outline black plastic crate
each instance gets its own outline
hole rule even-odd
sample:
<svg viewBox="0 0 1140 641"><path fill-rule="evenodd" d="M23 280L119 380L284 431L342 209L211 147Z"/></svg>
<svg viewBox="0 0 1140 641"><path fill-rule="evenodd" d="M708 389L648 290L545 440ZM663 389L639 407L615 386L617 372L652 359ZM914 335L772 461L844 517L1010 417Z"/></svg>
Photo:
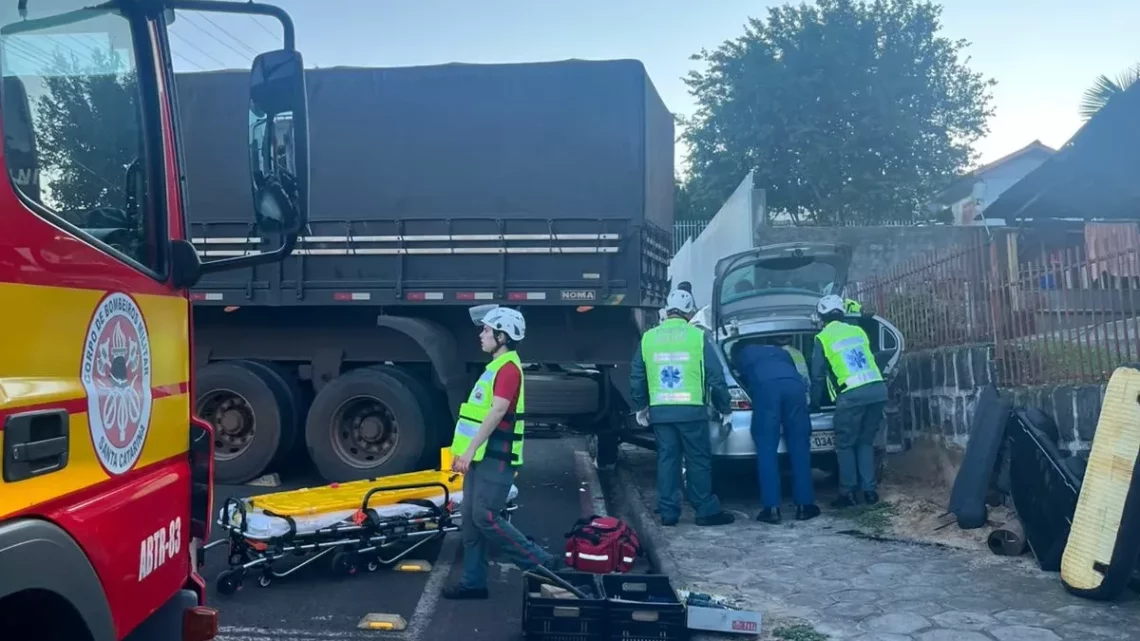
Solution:
<svg viewBox="0 0 1140 641"><path fill-rule="evenodd" d="M594 598L584 599L567 599L532 597L531 592L538 593L543 582L530 576L524 576L523 613L523 631L527 641L603 641L606 622L606 601L600 575L568 571L556 573L563 579Z"/></svg>
<svg viewBox="0 0 1140 641"><path fill-rule="evenodd" d="M682 641L688 639L689 633L686 620L685 606L679 599L667 576L661 575L646 575L612 574L602 576L602 586L608 601L608 615L606 639L616 641Z"/></svg>

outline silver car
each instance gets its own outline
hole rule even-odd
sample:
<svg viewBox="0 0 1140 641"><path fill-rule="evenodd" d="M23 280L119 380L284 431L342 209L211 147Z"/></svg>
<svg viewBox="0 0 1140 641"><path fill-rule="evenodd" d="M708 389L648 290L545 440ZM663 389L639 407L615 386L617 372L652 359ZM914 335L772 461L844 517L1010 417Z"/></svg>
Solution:
<svg viewBox="0 0 1140 641"><path fill-rule="evenodd" d="M784 337L803 354L810 368L815 336L818 332L816 305L823 295L844 293L852 250L846 245L797 242L768 245L721 258L716 265L711 305L699 311L692 322L714 333L732 398L731 424L727 427L718 419L710 420L710 438L714 456L723 459L751 459L756 455L751 433L752 406L747 394L739 383L739 373L731 362L732 350L738 345ZM904 338L895 326L878 316L853 315L851 319L867 331L874 352L885 377L893 376L904 349ZM814 458L834 453L833 406L825 404L820 411L811 415L812 428L811 447ZM894 451L901 448L893 443L888 448L885 429L880 432L880 449ZM780 438L779 453L786 453L785 442Z"/></svg>

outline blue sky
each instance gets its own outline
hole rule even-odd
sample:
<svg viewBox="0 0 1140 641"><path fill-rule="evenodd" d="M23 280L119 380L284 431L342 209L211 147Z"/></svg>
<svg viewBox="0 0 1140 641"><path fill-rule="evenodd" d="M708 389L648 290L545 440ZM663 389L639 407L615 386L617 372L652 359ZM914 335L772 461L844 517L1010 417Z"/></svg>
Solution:
<svg viewBox="0 0 1140 641"><path fill-rule="evenodd" d="M642 61L671 111L690 114L694 105L681 78L694 66L688 56L741 34L748 16L762 16L773 3L739 0L709 0L705 2L662 0L269 0L287 9L296 21L299 46L310 66L397 66L465 62L509 62L566 59L636 58ZM999 81L994 93L997 112L991 123L991 134L978 145L983 162L993 160L1038 139L1054 148L1067 140L1081 124L1076 110L1082 93L1099 73L1115 75L1140 60L1140 47L1136 46L1135 25L1140 24L1140 2L1130 0L944 0L944 34L971 41L972 67ZM183 71L248 66L253 51L276 47L277 24L252 18L189 13L173 27L177 66Z"/></svg>

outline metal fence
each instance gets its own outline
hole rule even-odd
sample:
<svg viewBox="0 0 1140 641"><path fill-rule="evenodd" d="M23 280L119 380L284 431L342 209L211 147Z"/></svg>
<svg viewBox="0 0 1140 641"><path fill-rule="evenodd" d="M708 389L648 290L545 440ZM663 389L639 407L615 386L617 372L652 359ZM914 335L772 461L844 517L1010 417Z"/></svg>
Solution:
<svg viewBox="0 0 1140 641"><path fill-rule="evenodd" d="M969 245L916 257L854 288L856 298L893 323L906 335L908 350L984 344L993 344L999 379L1004 386L1103 382L1121 364L1140 360L1140 249L1133 241L1127 246L1072 247L1031 258L1016 259L1016 244L1005 234Z"/></svg>
<svg viewBox="0 0 1140 641"><path fill-rule="evenodd" d="M700 234L708 224L708 221L698 220L683 220L674 222L674 232L673 253L675 254L690 236L694 238Z"/></svg>

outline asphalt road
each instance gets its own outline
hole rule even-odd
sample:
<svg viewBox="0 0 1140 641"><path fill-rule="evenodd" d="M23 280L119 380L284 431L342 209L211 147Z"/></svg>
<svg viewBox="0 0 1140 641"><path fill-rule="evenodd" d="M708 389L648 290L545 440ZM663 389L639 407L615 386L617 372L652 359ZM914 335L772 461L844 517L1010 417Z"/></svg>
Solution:
<svg viewBox="0 0 1140 641"><path fill-rule="evenodd" d="M213 579L227 566L224 545L210 550L203 573L210 583L209 603L221 611L221 641L313 641L401 639L407 641L431 641L457 636L503 640L521 639L521 578L517 569L492 562L489 601L451 602L438 598L439 589L457 579L461 562L460 534L448 534L436 558L427 558L433 565L432 572L410 573L383 569L350 577L334 577L323 559L289 577L264 588L257 585L256 574L247 579L243 588L229 597L216 594ZM525 465L517 481L519 509L513 519L519 528L555 552L561 552L565 535L575 520L594 511L592 501L601 499L595 477L586 471L585 441L572 436L556 439L531 439L526 442ZM293 479L283 479L282 487L269 489L243 486L219 486L217 504L227 496L246 496L318 484L316 479L302 474ZM404 632L373 632L356 629L359 620L368 613L400 614L409 624ZM222 536L215 526L214 538Z"/></svg>

